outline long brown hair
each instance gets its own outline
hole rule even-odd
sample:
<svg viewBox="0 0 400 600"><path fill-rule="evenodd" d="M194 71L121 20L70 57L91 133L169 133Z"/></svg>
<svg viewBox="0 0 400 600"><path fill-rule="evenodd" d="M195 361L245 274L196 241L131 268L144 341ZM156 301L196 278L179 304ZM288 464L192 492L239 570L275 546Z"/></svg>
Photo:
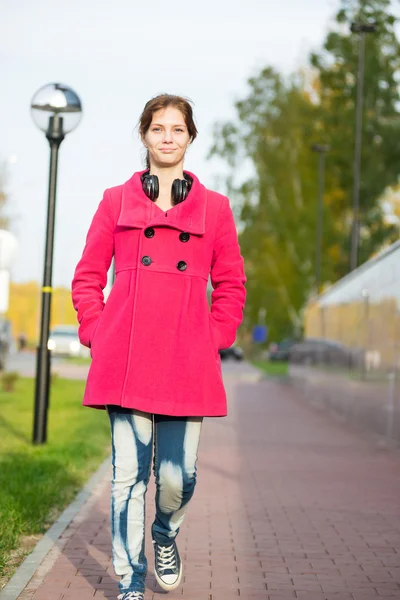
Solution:
<svg viewBox="0 0 400 600"><path fill-rule="evenodd" d="M147 102L139 119L139 132L142 138L145 136L152 122L153 114L159 110L172 106L180 110L184 118L190 137L190 142L193 142L196 137L198 132L194 121L193 112L190 100L180 96L167 94L160 94ZM147 150L146 159L146 168L150 169L149 153Z"/></svg>

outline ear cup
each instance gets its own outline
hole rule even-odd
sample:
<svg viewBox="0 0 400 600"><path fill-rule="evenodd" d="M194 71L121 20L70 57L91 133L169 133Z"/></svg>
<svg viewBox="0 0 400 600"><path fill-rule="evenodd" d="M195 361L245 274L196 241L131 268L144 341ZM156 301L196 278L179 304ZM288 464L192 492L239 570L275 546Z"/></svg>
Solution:
<svg viewBox="0 0 400 600"><path fill-rule="evenodd" d="M179 179L175 179L172 186L172 200L174 205L178 204L185 200L189 193L192 186L193 180L188 174L184 173L184 180Z"/></svg>
<svg viewBox="0 0 400 600"><path fill-rule="evenodd" d="M184 173L184 179L174 179L171 192L172 196L172 200L173 206L185 200L192 186L193 180L188 174ZM151 175L147 172L142 174L141 178L143 191L153 202L159 197L159 181L157 175Z"/></svg>
<svg viewBox="0 0 400 600"><path fill-rule="evenodd" d="M147 172L141 176L143 190L148 197L153 201L157 200L159 193L159 183L157 175L151 175Z"/></svg>
<svg viewBox="0 0 400 600"><path fill-rule="evenodd" d="M188 192L187 191L187 182L184 180L176 179L173 181L172 188L172 200L174 205L175 205L182 202L186 197Z"/></svg>

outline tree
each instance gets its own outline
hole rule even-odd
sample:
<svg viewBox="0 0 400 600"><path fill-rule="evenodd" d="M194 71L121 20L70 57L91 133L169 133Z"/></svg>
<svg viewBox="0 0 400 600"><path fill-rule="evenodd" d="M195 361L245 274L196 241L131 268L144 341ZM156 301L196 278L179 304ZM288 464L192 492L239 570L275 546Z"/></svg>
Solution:
<svg viewBox="0 0 400 600"><path fill-rule="evenodd" d="M272 336L289 333L301 327L300 310L307 297L314 278L315 235L310 235L310 231L315 232L317 185L315 156L311 161L310 145L321 138L316 126L318 107L312 102L301 77L292 78L287 83L281 75L271 68L266 68L248 81L250 89L248 95L236 104L238 122L217 124L214 133L215 142L210 154L224 157L235 173L240 171L240 166L246 158L251 160L255 173L253 177L234 186L231 181L229 192L232 198L241 198L242 209L240 217L244 228L240 238L241 248L246 261L248 299L245 322L249 327L257 322L259 308L266 307Z"/></svg>
<svg viewBox="0 0 400 600"><path fill-rule="evenodd" d="M327 158L325 196L324 241L322 273L324 282L332 282L348 272L353 176L354 135L358 38L350 32L351 19L377 19L380 30L367 43L362 169L361 204L363 220L361 258L366 259L384 243L393 238L396 229L385 221L380 196L387 186L397 181L397 158L400 152L398 93L395 76L399 63L399 46L394 33L394 18L390 15L387 0L363 1L358 12L354 10L354 3L342 0L334 31L329 32L322 52L311 57L313 75L310 87L310 69L286 79L269 66L248 81L249 93L236 104L237 118L234 122L217 123L214 132L214 143L209 156L219 156L227 162L230 172L227 182L228 192L235 206L239 206L241 248L246 261L248 298L244 323L249 327L256 323L259 309L266 306L272 337L288 334L300 328L302 307L312 292L314 280L317 183L317 160L310 150L312 143L323 143L332 146ZM243 164L252 165L253 176L237 181Z"/></svg>
<svg viewBox="0 0 400 600"><path fill-rule="evenodd" d="M336 279L348 272L353 178L354 137L357 84L357 69L359 49L359 35L351 33L350 28L352 22L366 23L377 22L377 32L366 35L362 147L362 159L360 193L361 236L360 243L360 262L364 262L384 243L395 239L395 229L385 222L379 199L386 187L396 182L399 174L400 136L399 90L396 75L400 67L400 46L394 30L396 19L390 12L390 0L366 0L356 1L342 0L341 7L336 16L336 28L328 34L322 53L311 55L311 64L317 69L320 83L319 99L321 110L321 125L332 148L330 162L343 193L336 200L334 209L340 215L344 235L341 240L339 258L336 265Z"/></svg>

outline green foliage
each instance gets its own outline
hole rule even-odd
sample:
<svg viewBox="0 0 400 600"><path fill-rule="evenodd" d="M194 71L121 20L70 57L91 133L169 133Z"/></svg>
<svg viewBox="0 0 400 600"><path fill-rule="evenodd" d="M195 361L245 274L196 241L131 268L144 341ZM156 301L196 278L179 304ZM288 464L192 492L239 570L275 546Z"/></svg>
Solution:
<svg viewBox="0 0 400 600"><path fill-rule="evenodd" d="M342 2L342 7L337 16L337 28L329 33L321 53L311 56L311 64L318 70L321 111L321 126L332 149L329 159L330 167L334 172L340 188L344 193L337 198L332 207L333 214L347 234L351 215L350 211L352 199L355 116L357 85L357 71L360 42L360 35L349 33L351 22L364 23L377 22L377 32L365 34L365 63L362 144L362 166L360 190L361 234L360 262L365 262L385 241L394 241L395 229L384 224L382 212L378 203L379 198L387 186L396 183L399 175L400 134L399 92L396 77L400 67L400 46L394 31L395 18L390 14L390 0L363 0L359 2ZM335 266L335 278L343 276L348 270L349 235L343 235L340 241L340 256Z"/></svg>
<svg viewBox="0 0 400 600"><path fill-rule="evenodd" d="M326 158L322 276L324 282L333 282L348 271L352 197L355 113L359 35L349 32L352 19L375 20L379 23L378 32L366 36L365 89L361 194L361 259L365 260L385 243L394 239L394 228L385 224L379 198L388 185L396 183L399 171L397 158L400 154L399 107L399 94L396 82L396 72L400 65L400 47L395 35L388 0L361 1L361 12L357 13L354 3L343 0L333 29L328 35L322 51L310 58L311 66L303 73L286 78L269 66L248 80L248 93L236 105L237 118L232 122L216 123L214 131L214 143L209 155L223 158L230 169L227 190L235 206L240 205L240 242L246 265L248 298L244 323L249 329L257 322L260 308L266 307L271 340L300 332L302 319L301 309L313 291L315 279L316 233L318 182L318 156L310 151L313 144L327 144L332 147ZM244 164L251 164L253 173L246 180L237 181Z"/></svg>
<svg viewBox="0 0 400 600"><path fill-rule="evenodd" d="M288 362L277 362L265 361L258 360L260 361L253 361L254 366L260 369L265 372L268 377L284 377L288 375Z"/></svg>
<svg viewBox="0 0 400 600"><path fill-rule="evenodd" d="M31 442L33 411L34 381L27 379L19 379L14 392L0 392L1 415L0 420L0 577L11 574L7 566L11 551L19 545L23 537L43 533L60 512L73 498L90 475L109 452L109 425L105 412L81 407L84 381L57 379L52 386L49 416L48 443L42 446L33 446Z"/></svg>

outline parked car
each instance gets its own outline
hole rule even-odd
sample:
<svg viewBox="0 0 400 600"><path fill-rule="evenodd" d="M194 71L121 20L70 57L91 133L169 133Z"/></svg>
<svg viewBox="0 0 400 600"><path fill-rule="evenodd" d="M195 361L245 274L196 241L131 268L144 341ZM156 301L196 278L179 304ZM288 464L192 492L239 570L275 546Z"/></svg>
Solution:
<svg viewBox="0 0 400 600"><path fill-rule="evenodd" d="M289 361L289 352L291 347L296 344L298 340L287 338L278 343L271 343L269 349L269 360L274 361Z"/></svg>
<svg viewBox="0 0 400 600"><path fill-rule="evenodd" d="M342 367L352 367L360 364L361 357L359 351L352 349L337 341L318 338L306 338L301 342L294 344L289 351L289 361L295 364L312 365L319 364Z"/></svg>
<svg viewBox="0 0 400 600"><path fill-rule="evenodd" d="M219 353L222 361L231 358L238 361L243 360L244 356L244 353L242 348L236 345L234 345L229 348L219 350Z"/></svg>
<svg viewBox="0 0 400 600"><path fill-rule="evenodd" d="M48 348L54 356L75 357L89 357L90 355L89 349L82 345L79 340L78 333L78 327L71 325L58 325L53 328L50 333L48 343Z"/></svg>

